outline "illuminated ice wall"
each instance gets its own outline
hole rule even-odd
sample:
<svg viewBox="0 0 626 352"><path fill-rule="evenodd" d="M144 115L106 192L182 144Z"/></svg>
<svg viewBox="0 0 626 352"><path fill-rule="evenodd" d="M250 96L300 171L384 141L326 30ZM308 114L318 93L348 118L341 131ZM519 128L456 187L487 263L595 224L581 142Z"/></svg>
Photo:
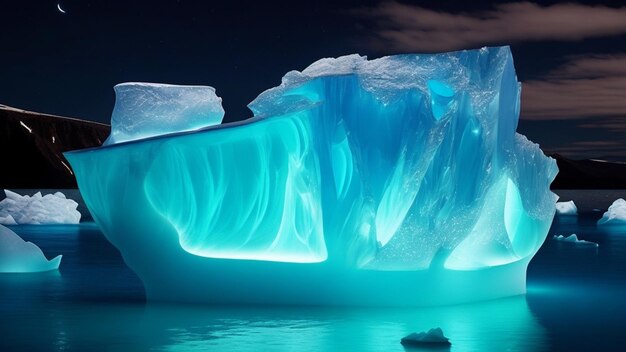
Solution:
<svg viewBox="0 0 626 352"><path fill-rule="evenodd" d="M182 132L190 128L177 126L161 136L65 154L75 171L84 200L108 239L119 248L129 266L141 276L149 299L221 303L225 302L394 305L452 303L525 293L525 271L529 260L543 243L555 211L556 197L548 188L557 172L556 163L523 136L515 133L519 112L520 87L508 46L430 55L398 55L372 60L356 55L320 60L301 72L288 72L279 86L261 93L249 106L256 117L247 121Z"/></svg>

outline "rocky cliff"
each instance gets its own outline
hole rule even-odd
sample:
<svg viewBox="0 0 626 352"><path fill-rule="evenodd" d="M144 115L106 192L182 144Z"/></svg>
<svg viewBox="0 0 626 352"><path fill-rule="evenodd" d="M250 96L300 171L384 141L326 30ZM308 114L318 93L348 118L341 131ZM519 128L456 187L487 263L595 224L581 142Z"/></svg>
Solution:
<svg viewBox="0 0 626 352"><path fill-rule="evenodd" d="M0 105L0 161L2 165L0 173L0 188L76 188L76 182L72 170L62 154L66 151L87 148L101 145L110 133L110 126L103 124L87 121L27 111Z"/></svg>

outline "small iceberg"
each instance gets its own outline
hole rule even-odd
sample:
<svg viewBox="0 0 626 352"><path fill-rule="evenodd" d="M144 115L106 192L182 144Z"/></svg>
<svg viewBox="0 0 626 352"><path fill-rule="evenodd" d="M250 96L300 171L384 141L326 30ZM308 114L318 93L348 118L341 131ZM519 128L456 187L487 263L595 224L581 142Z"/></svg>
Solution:
<svg viewBox="0 0 626 352"><path fill-rule="evenodd" d="M598 225L613 224L626 224L626 200L620 198L615 200L605 213L604 213L602 217L597 223Z"/></svg>
<svg viewBox="0 0 626 352"><path fill-rule="evenodd" d="M58 269L62 256L59 255L51 260L47 260L40 248L36 245L30 242L25 241L13 231L1 225L0 226L0 273L25 273L49 271Z"/></svg>
<svg viewBox="0 0 626 352"><path fill-rule="evenodd" d="M412 333L401 339L401 344L404 346L418 347L431 346L450 346L451 344L448 338L444 336L443 332L441 328L432 328L428 332Z"/></svg>
<svg viewBox="0 0 626 352"><path fill-rule="evenodd" d="M27 224L79 224L81 215L77 209L78 203L71 199L67 199L65 195L61 192L57 192L53 194L46 194L45 196L38 192L32 196L22 195L5 189L6 198L0 201L0 224L6 225Z"/></svg>
<svg viewBox="0 0 626 352"><path fill-rule="evenodd" d="M571 234L571 235L566 237L562 235L554 236L554 240L565 243L570 243L575 245L579 247L583 247L598 248L599 244L597 243L578 239L577 235L575 234Z"/></svg>
<svg viewBox="0 0 626 352"><path fill-rule="evenodd" d="M558 215L577 215L577 208L574 202L573 201L569 201L567 202L557 202L556 205L556 211Z"/></svg>

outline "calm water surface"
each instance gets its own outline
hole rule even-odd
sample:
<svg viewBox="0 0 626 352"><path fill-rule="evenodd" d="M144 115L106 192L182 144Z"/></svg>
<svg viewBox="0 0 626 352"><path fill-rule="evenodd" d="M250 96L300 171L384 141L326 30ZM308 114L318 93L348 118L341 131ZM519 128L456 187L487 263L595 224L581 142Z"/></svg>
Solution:
<svg viewBox="0 0 626 352"><path fill-rule="evenodd" d="M529 267L527 295L479 303L444 307L407 309L303 307L212 307L145 303L142 283L125 265L118 251L108 243L94 223L84 223L78 226L15 226L11 228L25 239L38 244L49 258L63 253L60 271L37 274L0 274L0 351L267 351L404 351L398 340L411 332L441 327L452 342L451 351L576 351L625 350L626 342L626 226L597 227L594 222L603 214L592 209L600 207L606 208L614 198L626 196L623 191L574 191L560 193L563 200L574 199L581 210L580 217L563 217L555 219L549 237ZM572 234L600 244L598 249L580 248L553 241L551 236Z"/></svg>

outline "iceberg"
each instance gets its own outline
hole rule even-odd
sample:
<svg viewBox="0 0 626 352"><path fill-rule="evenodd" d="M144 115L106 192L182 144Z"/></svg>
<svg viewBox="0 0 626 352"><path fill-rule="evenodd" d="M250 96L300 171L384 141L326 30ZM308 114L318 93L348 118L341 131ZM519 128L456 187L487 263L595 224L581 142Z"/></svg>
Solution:
<svg viewBox="0 0 626 352"><path fill-rule="evenodd" d="M559 215L577 215L577 208L574 202L573 201L569 201L567 202L557 202L556 205L556 213Z"/></svg>
<svg viewBox="0 0 626 352"><path fill-rule="evenodd" d="M4 190L6 198L0 201L0 224L8 225L23 224L78 224L82 215L77 211L78 203L71 199L67 199L62 192L57 192L53 194L47 194L44 196L39 192L35 193L32 197L27 195L22 196L19 194L8 190Z"/></svg>
<svg viewBox="0 0 626 352"><path fill-rule="evenodd" d="M538 146L516 132L519 112L520 87L508 46L437 54L417 54L390 56L372 60L358 55L321 59L302 71L287 72L279 86L261 93L249 106L255 117L238 123L208 126L192 131L177 128L155 137L65 153L74 170L84 201L108 240L119 249L128 265L141 277L149 300L215 303L369 305L427 305L467 302L525 293L526 266L545 239L555 213L556 196L548 189L558 170L554 160L544 155ZM154 113L154 123L160 125L163 114Z"/></svg>
<svg viewBox="0 0 626 352"><path fill-rule="evenodd" d="M59 255L51 260L47 260L39 247L33 243L24 241L19 235L0 224L0 273L23 273L49 271L58 269L62 256Z"/></svg>
<svg viewBox="0 0 626 352"><path fill-rule="evenodd" d="M620 198L615 200L605 213L603 214L602 218L598 220L597 224L599 225L622 224L626 224L626 200Z"/></svg>
<svg viewBox="0 0 626 352"><path fill-rule="evenodd" d="M151 137L168 133L187 131L221 123L224 113L221 103L222 99L217 96L213 87L203 86L183 86L149 83L131 82L119 84L114 87L116 98L111 120L111 133L109 137L104 143L106 145Z"/></svg>
<svg viewBox="0 0 626 352"><path fill-rule="evenodd" d="M554 240L564 243L568 243L573 244L580 247L591 247L596 248L600 246L597 243L578 239L577 235L576 234L572 234L566 237L562 235L554 236Z"/></svg>

